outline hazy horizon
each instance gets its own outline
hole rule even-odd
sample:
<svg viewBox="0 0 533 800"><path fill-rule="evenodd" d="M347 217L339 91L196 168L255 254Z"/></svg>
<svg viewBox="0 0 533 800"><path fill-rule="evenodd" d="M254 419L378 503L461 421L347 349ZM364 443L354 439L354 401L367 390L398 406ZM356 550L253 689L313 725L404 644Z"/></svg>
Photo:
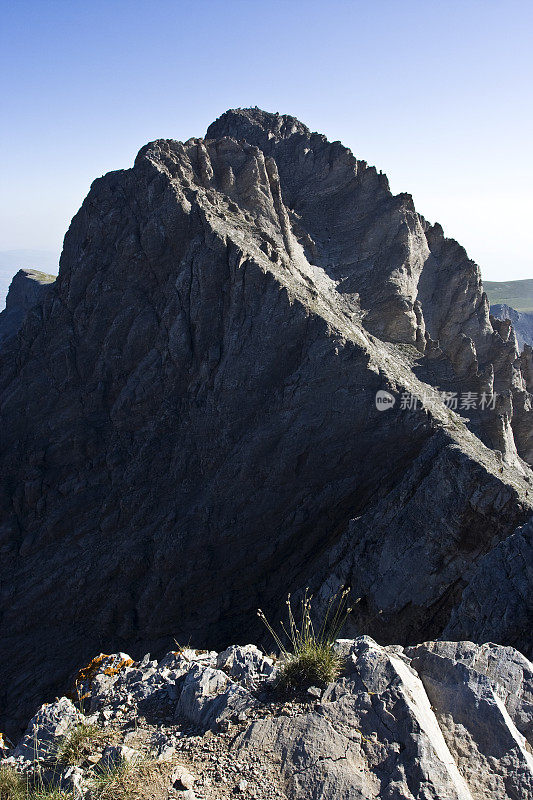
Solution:
<svg viewBox="0 0 533 800"><path fill-rule="evenodd" d="M59 1L43 5L34 0L25 0L4 10L1 40L5 124L0 133L4 189L0 195L0 251L40 250L59 256L64 234L94 179L110 170L130 167L139 148L154 138L186 139L204 135L208 124L228 108L254 106L296 116L311 128L351 147L353 153L387 173L393 193L412 193L417 210L431 222L440 222L447 236L458 240L481 268L484 279L499 281L533 277L533 233L530 192L533 176L531 91L533 7L527 2L448 2L445 7L415 0L401 4L386 0L378 4L334 0L326 5L316 1L271 2L268 8L239 0L184 2L92 2L89 7Z"/></svg>

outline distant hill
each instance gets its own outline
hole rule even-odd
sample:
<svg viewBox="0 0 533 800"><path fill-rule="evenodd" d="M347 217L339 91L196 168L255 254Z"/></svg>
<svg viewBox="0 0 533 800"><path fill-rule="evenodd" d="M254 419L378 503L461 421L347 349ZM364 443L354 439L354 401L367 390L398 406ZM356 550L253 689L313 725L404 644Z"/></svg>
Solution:
<svg viewBox="0 0 533 800"><path fill-rule="evenodd" d="M490 305L506 305L520 312L533 312L533 279L518 280L501 282L483 281L483 286L489 298Z"/></svg>

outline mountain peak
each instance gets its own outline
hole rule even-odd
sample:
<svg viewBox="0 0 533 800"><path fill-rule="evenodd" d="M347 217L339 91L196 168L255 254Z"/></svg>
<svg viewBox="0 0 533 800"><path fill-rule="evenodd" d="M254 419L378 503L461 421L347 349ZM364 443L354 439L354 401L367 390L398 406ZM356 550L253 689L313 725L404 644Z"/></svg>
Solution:
<svg viewBox="0 0 533 800"><path fill-rule="evenodd" d="M287 138L295 133L310 134L310 130L296 118L290 115L268 112L260 109L256 106L252 108L244 108L230 109L224 113L207 128L206 139L217 139L226 136L238 139L247 139L251 130L260 131L271 135L277 139Z"/></svg>
<svg viewBox="0 0 533 800"><path fill-rule="evenodd" d="M260 638L257 607L277 616L289 591L295 596L306 587L322 601L338 586L351 586L358 601L349 618L346 634L362 632L401 645L441 637L449 624L465 638L497 641L531 651L529 626L507 611L520 586L527 585L528 541L515 539L511 571L503 544L532 511L531 472L520 456L533 465L533 366L525 356L523 373L509 325L492 325L478 269L458 244L427 225L407 195L392 196L385 179L339 143L310 132L294 118L250 108L228 111L208 129L208 139L158 140L142 149L132 168L110 173L95 182L65 237L58 281L24 317L21 329L0 348L0 437L2 582L10 590L0 598L2 629L10 631L0 663L0 726L9 734L42 696L53 697L79 663L99 650L159 653L174 639L224 648L235 636ZM490 627L484 608L460 600L462 595L491 601Z"/></svg>

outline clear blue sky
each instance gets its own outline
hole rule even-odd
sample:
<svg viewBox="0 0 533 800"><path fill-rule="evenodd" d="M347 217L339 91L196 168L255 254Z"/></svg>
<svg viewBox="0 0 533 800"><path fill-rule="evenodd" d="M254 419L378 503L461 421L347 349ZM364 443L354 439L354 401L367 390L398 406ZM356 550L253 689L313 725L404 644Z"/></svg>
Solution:
<svg viewBox="0 0 533 800"><path fill-rule="evenodd" d="M60 251L63 234L94 179L109 170L129 166L143 143L158 137L182 139L204 134L208 124L227 108L252 105L297 116L312 128L349 145L355 154L387 172L393 191L411 191L418 210L464 244L488 279L533 278L533 234L531 193L533 184L533 3L529 0L440 0L284 0L197 0L193 2L161 0L84 0L2 0L0 22L1 139L0 251L23 249Z"/></svg>

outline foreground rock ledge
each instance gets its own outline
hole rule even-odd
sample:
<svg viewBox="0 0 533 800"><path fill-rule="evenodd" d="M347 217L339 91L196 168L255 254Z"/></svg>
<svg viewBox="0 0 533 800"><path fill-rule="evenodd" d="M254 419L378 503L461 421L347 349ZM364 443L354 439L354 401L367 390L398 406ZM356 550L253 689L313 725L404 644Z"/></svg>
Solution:
<svg viewBox="0 0 533 800"><path fill-rule="evenodd" d="M75 796L90 796L91 773L105 759L133 760L148 756L162 767L153 797L222 798L236 796L256 798L295 798L429 800L497 800L533 797L533 665L512 647L466 642L431 642L412 647L380 646L367 636L337 641L336 646L345 659L344 676L321 690L316 686L294 698L280 697L275 688L277 665L252 645L231 647L222 653L188 650L170 653L157 663L148 656L135 664L125 653L98 657L80 673L79 692L83 699L85 716L66 697L41 707L29 724L25 735L3 762L25 772L38 760L50 765L54 747L82 719L114 733L114 746L104 746L86 762L76 766ZM64 768L67 782L74 775L72 765ZM161 774L167 775L167 789L161 790Z"/></svg>

